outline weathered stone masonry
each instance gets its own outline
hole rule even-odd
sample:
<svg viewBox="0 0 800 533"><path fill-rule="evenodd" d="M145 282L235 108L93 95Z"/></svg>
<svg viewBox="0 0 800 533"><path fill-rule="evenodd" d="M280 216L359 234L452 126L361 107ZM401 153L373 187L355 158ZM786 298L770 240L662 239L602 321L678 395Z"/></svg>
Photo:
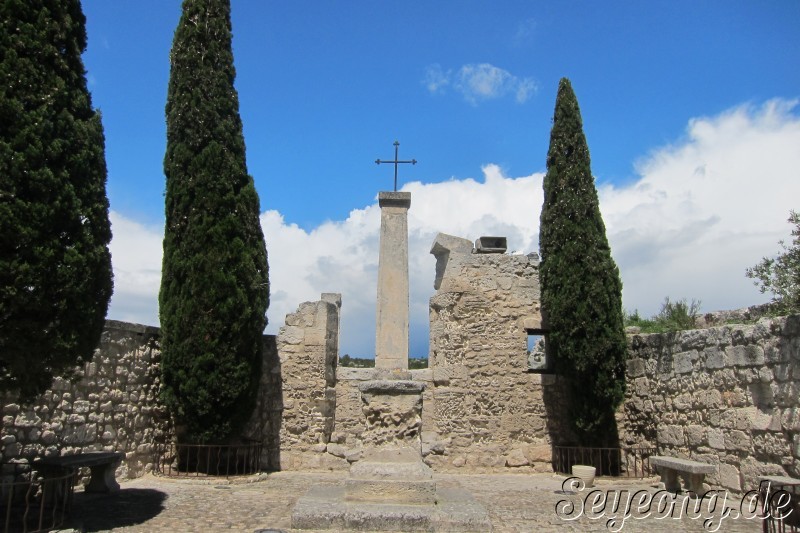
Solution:
<svg viewBox="0 0 800 533"><path fill-rule="evenodd" d="M173 426L166 409L159 399L161 353L158 328L108 320L92 362L85 364L75 383L61 378L54 379L53 386L28 406L11 403L4 406L0 450L3 462L30 460L38 456L64 455L94 451L122 451L127 455L117 472L117 478L134 478L153 470L155 456L173 437ZM262 468L279 469L281 417L282 413L281 369L276 350L275 336L265 335L264 340L263 369L261 387L254 414L242 436L263 441Z"/></svg>
<svg viewBox="0 0 800 533"><path fill-rule="evenodd" d="M551 445L571 440L564 427L567 400L562 377L527 372L526 331L542 328L538 299L538 263L534 257L473 253L470 241L442 236L433 251L437 258L437 291L431 300L431 348L429 369L407 371L337 368L340 296L326 293L321 301L302 303L277 336L265 336L262 387L255 412L244 436L263 441L262 468L304 470L347 469L370 443L369 439L398 436L419 442L425 462L437 470L482 471L548 471ZM729 325L667 334L629 335L628 394L618 414L622 446L655 446L660 454L684 457L719 465L719 472L706 478L713 486L738 491L755 487L758 474L800 476L800 316L760 320L754 325ZM93 362L85 365L82 378L74 384L59 378L31 407L5 404L1 440L3 461L95 450L125 451L127 457L117 474L121 478L138 476L153 468L154 451L173 437L169 419L158 401L160 352L157 328L109 321ZM393 377L420 383L421 398L391 414L369 398L369 381Z"/></svg>
<svg viewBox="0 0 800 533"><path fill-rule="evenodd" d="M285 326L281 328L277 338L277 344L281 367L283 406L282 426L280 430L280 468L287 469L329 468L332 458L323 453L334 429L336 400L335 374L338 358L339 307L341 300L337 294L325 294L322 301L302 303L297 312L287 315Z"/></svg>
<svg viewBox="0 0 800 533"><path fill-rule="evenodd" d="M763 318L753 325L731 325L665 334L629 335L628 394L618 417L623 445L656 446L660 454L682 457L719 465L718 472L706 478L712 485L737 491L758 487L758 475L776 475L800 478L800 315L780 318Z"/></svg>
<svg viewBox="0 0 800 533"><path fill-rule="evenodd" d="M3 461L88 451L123 451L127 455L117 474L121 477L136 477L153 468L154 446L171 439L171 429L166 412L158 402L160 349L157 328L113 321L108 321L93 361L84 365L81 379L74 383L56 377L51 388L29 407L22 408L16 403L4 405L1 443Z"/></svg>
<svg viewBox="0 0 800 533"><path fill-rule="evenodd" d="M437 258L436 294L431 300L431 349L428 369L410 371L379 369L334 368L335 360L299 341L300 337L322 338L337 332L306 319L306 333L300 335L294 326L286 326L278 336L279 352L289 339L299 354L281 357L284 374L284 397L294 393L295 376L311 376L302 386L313 388L315 397L306 392L291 405L306 415L293 414L284 417L286 439L282 439L282 467L344 469L358 459L374 434L416 435L419 440L425 462L438 470L486 471L511 467L521 471L550 471L552 438L563 440L564 383L554 376L527 372L527 329L542 329L539 305L538 259L517 255L474 253L471 241L440 234L431 250ZM422 388L422 406L402 406L403 397L398 395L394 403L403 408L390 417L363 392L371 381L389 378L418 381ZM298 314L307 314L323 302L301 304ZM317 376L330 376L335 369L335 386Z"/></svg>
<svg viewBox="0 0 800 533"><path fill-rule="evenodd" d="M431 250L437 259L436 292L430 303L430 364L433 382L431 403L424 408L423 431L432 433L443 446L426 458L430 464L438 469L475 468L529 467L536 471L550 471L551 444L566 438L562 425L565 406L561 382L556 376L527 372L527 330L543 328L539 297L538 257L497 253L473 253L472 242L440 234Z"/></svg>

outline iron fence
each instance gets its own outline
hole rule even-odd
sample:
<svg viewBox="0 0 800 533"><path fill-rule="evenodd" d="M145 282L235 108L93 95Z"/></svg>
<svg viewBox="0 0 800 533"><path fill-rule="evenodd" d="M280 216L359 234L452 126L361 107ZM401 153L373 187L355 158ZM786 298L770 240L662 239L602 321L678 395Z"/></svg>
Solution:
<svg viewBox="0 0 800 533"><path fill-rule="evenodd" d="M656 454L656 448L610 448L570 446L553 446L553 467L555 472L571 475L572 466L577 465L594 466L598 475L634 478L642 478L655 475L655 470L650 464L649 457Z"/></svg>
<svg viewBox="0 0 800 533"><path fill-rule="evenodd" d="M760 482L759 492L762 511L762 523L763 533L800 533L800 480L789 480L785 483L773 478Z"/></svg>
<svg viewBox="0 0 800 533"><path fill-rule="evenodd" d="M60 527L65 521L69 514L72 502L75 479L74 472L65 469L63 473L45 478L25 464L13 464L5 463L2 468L3 474L0 483L0 516L2 520L1 528L4 533L15 532L30 533L46 531Z"/></svg>
<svg viewBox="0 0 800 533"><path fill-rule="evenodd" d="M225 477L249 475L261 472L260 461L263 445L261 441L252 441L244 444L228 445L169 444L165 450L156 457L155 464L155 469L157 473L167 476L199 477L208 476Z"/></svg>

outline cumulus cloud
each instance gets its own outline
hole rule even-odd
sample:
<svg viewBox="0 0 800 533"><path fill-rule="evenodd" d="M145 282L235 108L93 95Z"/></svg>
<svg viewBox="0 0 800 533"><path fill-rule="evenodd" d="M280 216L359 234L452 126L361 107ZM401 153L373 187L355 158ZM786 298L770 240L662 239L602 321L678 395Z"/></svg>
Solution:
<svg viewBox="0 0 800 533"><path fill-rule="evenodd" d="M109 308L108 317L112 319L151 325L158 325L158 296L160 281L162 253L163 227L154 227L145 225L130 219L112 210L110 214L113 236L110 247L114 274L114 291Z"/></svg>
<svg viewBox="0 0 800 533"><path fill-rule="evenodd" d="M613 251L623 272L625 306L655 312L658 300L667 295L701 299L706 310L744 306L765 300L744 276L744 270L764 256L775 253L778 239L788 237L789 228L785 220L800 196L800 181L797 176L800 160L800 119L794 112L797 101L773 100L759 107L747 105L728 110L718 116L697 118L690 121L684 139L677 143L654 151L636 163L635 169L641 178L629 187L605 187L600 192L602 209Z"/></svg>
<svg viewBox="0 0 800 533"><path fill-rule="evenodd" d="M308 232L284 221L279 213L270 211L261 216L270 257L270 277L273 294L269 312L271 331L277 331L287 313L294 311L301 301L317 300L322 292L340 292L343 298L341 330L342 352L361 356L374 354L374 341L380 218L380 207L375 203L365 208L353 210L343 222L327 222ZM490 234L509 235L510 246L520 250L534 245L531 239L538 215L533 206L542 199L541 175L512 179L503 177L497 165L484 167L484 180L453 180L437 184L409 183L402 189L412 193L412 206L409 212L409 259L412 353L419 356L427 356L428 300L433 292L435 260L428 252L438 231L473 237ZM497 201L475 202L475 198L495 198ZM465 216L452 216L466 208L471 212Z"/></svg>
<svg viewBox="0 0 800 533"><path fill-rule="evenodd" d="M466 101L473 105L477 105L480 101L501 98L509 94L513 95L517 103L524 103L538 88L533 78L520 78L503 69L487 63L464 65L455 73L451 70L444 71L439 64L434 64L427 67L423 83L432 94L444 92L447 86L451 85L462 94Z"/></svg>
<svg viewBox="0 0 800 533"><path fill-rule="evenodd" d="M744 275L744 269L778 250L777 241L788 236L790 229L785 220L800 194L797 170L800 166L800 119L795 113L797 102L776 100L759 107L741 106L714 117L697 118L690 121L684 139L672 145L655 150L634 165L640 179L624 187L602 186L599 190L601 207L613 253L623 277L625 308L654 314L665 296L701 299L704 311L740 307L767 300ZM307 232L272 210L260 216L269 252L272 299L267 332L276 332L286 316L303 301L317 300L322 292L342 292L341 353L370 357L374 352L375 311L380 213L377 202L360 209L354 209L344 221L329 221ZM538 224L542 201L542 174L519 177L506 177L500 167L490 164L483 167L481 179L453 179L439 183L408 182L402 189L413 193L409 219L409 250L411 342L412 356L426 355L428 330L428 300L433 292L435 261L428 251L438 231L472 239L485 235L507 235L510 252L525 253L538 250ZM161 228L149 228L112 213L116 290L109 318L155 323L148 317L157 317L158 271L160 267Z"/></svg>

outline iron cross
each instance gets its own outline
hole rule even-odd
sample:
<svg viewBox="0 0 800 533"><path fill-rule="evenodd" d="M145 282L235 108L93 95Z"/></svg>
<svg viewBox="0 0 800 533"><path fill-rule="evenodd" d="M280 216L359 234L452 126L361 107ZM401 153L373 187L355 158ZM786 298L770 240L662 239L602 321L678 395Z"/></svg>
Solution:
<svg viewBox="0 0 800 533"><path fill-rule="evenodd" d="M384 161L380 159L375 160L376 164L387 163L393 163L395 171L394 176L394 191L397 192L397 184L398 164L405 163L410 163L414 166L417 162L416 159L408 160L398 160L398 151L400 143L397 140L393 143L395 148L395 157L393 161Z"/></svg>

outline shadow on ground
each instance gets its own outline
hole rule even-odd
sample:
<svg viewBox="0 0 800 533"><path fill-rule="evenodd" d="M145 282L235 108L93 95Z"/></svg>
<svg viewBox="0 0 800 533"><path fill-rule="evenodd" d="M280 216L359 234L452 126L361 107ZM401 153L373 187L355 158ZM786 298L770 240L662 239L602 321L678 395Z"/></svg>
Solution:
<svg viewBox="0 0 800 533"><path fill-rule="evenodd" d="M75 494L69 519L65 525L82 532L92 532L141 524L157 516L165 509L164 504L167 498L167 493L152 489L132 489L123 489L113 494L95 494L80 492Z"/></svg>

